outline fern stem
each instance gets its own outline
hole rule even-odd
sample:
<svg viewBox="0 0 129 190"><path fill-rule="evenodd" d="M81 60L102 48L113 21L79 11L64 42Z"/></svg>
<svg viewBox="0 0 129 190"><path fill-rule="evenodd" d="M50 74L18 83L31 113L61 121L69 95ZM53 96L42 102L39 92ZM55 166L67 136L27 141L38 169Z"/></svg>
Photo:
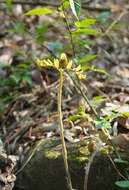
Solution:
<svg viewBox="0 0 129 190"><path fill-rule="evenodd" d="M67 151L64 137L64 130L62 118L62 107L61 109L62 103L62 94L63 78L63 72L61 68L60 71L60 76L58 90L58 109L59 121L60 135L62 146L62 153L64 161L64 165L66 174L68 189L71 190L73 190L72 185L70 174L69 170L68 161Z"/></svg>

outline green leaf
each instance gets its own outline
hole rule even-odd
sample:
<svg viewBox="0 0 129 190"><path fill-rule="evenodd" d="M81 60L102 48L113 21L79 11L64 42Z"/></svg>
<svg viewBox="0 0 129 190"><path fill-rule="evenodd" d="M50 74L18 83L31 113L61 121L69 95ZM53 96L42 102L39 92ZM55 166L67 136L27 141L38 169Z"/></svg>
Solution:
<svg viewBox="0 0 129 190"><path fill-rule="evenodd" d="M91 25L95 24L96 20L92 18L85 18L87 19L80 20L75 22L75 26L79 28L83 28L88 27Z"/></svg>
<svg viewBox="0 0 129 190"><path fill-rule="evenodd" d="M129 117L129 112L121 112L121 115L124 117Z"/></svg>
<svg viewBox="0 0 129 190"><path fill-rule="evenodd" d="M109 75L104 69L95 67L92 67L91 69L96 72L107 75L109 76Z"/></svg>
<svg viewBox="0 0 129 190"><path fill-rule="evenodd" d="M69 5L69 0L64 0L63 3L64 4L60 4L62 5L58 8L60 11L63 11L68 8L69 8L70 4Z"/></svg>
<svg viewBox="0 0 129 190"><path fill-rule="evenodd" d="M99 117L101 118L97 118L95 122L95 125L97 129L100 129L105 128L103 129L111 128L111 127L110 123L103 118Z"/></svg>
<svg viewBox="0 0 129 190"><path fill-rule="evenodd" d="M79 59L78 61L80 64L85 62L85 63L90 61L96 58L98 56L94 54L89 54Z"/></svg>
<svg viewBox="0 0 129 190"><path fill-rule="evenodd" d="M116 185L119 187L124 188L129 188L129 180L123 180L119 181L116 181L115 184Z"/></svg>
<svg viewBox="0 0 129 190"><path fill-rule="evenodd" d="M37 25L39 26L36 26L35 31L37 34L44 34L42 33L46 32L47 27L44 25L45 26L41 25Z"/></svg>
<svg viewBox="0 0 129 190"><path fill-rule="evenodd" d="M17 21L14 26L14 27L7 30L10 32L11 32L19 34L24 34L25 32L25 24L23 22L19 21Z"/></svg>
<svg viewBox="0 0 129 190"><path fill-rule="evenodd" d="M24 75L22 78L22 80L27 82L31 87L32 85L32 80L30 76L28 75Z"/></svg>
<svg viewBox="0 0 129 190"><path fill-rule="evenodd" d="M87 65L82 64L82 70L84 71L88 71L89 70L97 72L101 74L105 74L105 75L109 76L109 72L108 74L104 69L93 66Z"/></svg>
<svg viewBox="0 0 129 190"><path fill-rule="evenodd" d="M10 101L12 101L14 97L12 96L14 95L8 95L4 96L4 98L2 98L3 103L6 104L10 103Z"/></svg>
<svg viewBox="0 0 129 190"><path fill-rule="evenodd" d="M79 0L69 0L70 6L71 8L73 13L78 20L79 18L78 17L80 13L81 7L81 1Z"/></svg>
<svg viewBox="0 0 129 190"><path fill-rule="evenodd" d="M114 159L115 164L116 163L125 164L129 164L129 162L125 160L119 159L121 158L117 159L118 158Z"/></svg>
<svg viewBox="0 0 129 190"><path fill-rule="evenodd" d="M10 77L10 79L11 79L17 84L20 82L21 78L21 77L20 73L16 72L17 73L13 73Z"/></svg>
<svg viewBox="0 0 129 190"><path fill-rule="evenodd" d="M61 52L63 48L63 44L61 42L57 41L52 41L54 42L49 42L48 45L49 49L54 52L57 53L58 52L59 54L60 50Z"/></svg>
<svg viewBox="0 0 129 190"><path fill-rule="evenodd" d="M86 111L85 110L85 109L83 105L79 105L79 107L77 109L77 113L79 114Z"/></svg>
<svg viewBox="0 0 129 190"><path fill-rule="evenodd" d="M11 10L12 8L12 0L5 0L6 5L8 10Z"/></svg>
<svg viewBox="0 0 129 190"><path fill-rule="evenodd" d="M100 96L97 96L93 97L91 102L92 106L96 108L103 102L104 102L105 98L106 97Z"/></svg>
<svg viewBox="0 0 129 190"><path fill-rule="evenodd" d="M35 29L35 39L37 43L42 44L44 40L44 35L46 31L47 33L47 26L45 25L37 25Z"/></svg>
<svg viewBox="0 0 129 190"><path fill-rule="evenodd" d="M40 16L41 15L50 14L54 12L54 10L47 8L37 8L33 9L29 11L26 13L25 14L25 15L30 16L36 15Z"/></svg>
<svg viewBox="0 0 129 190"><path fill-rule="evenodd" d="M90 35L96 35L100 34L96 29L90 28L78 28L77 30L73 32L73 34L84 33Z"/></svg>
<svg viewBox="0 0 129 190"><path fill-rule="evenodd" d="M68 118L69 121L75 121L82 118L82 116L80 115L74 114L76 115L70 115Z"/></svg>
<svg viewBox="0 0 129 190"><path fill-rule="evenodd" d="M73 115L68 116L68 120L73 121L75 121L79 119L84 119L85 118L89 120L90 122L92 120L89 114L86 114L86 113L82 111L83 112L77 113Z"/></svg>
<svg viewBox="0 0 129 190"><path fill-rule="evenodd" d="M77 27L75 31L73 32L74 34L79 33L85 33L90 35L94 35L99 34L101 33L99 32L94 28L93 29L92 25L95 24L96 20L92 18L88 18L78 21L75 22L75 26Z"/></svg>

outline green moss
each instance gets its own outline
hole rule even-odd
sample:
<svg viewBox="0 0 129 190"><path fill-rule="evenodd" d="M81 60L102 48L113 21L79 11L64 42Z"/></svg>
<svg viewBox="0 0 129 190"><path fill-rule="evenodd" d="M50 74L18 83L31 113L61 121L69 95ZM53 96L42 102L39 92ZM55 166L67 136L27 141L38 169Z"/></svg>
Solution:
<svg viewBox="0 0 129 190"><path fill-rule="evenodd" d="M85 147L80 147L79 149L79 153L82 155L89 155L89 151L87 147L88 146L83 146Z"/></svg>
<svg viewBox="0 0 129 190"><path fill-rule="evenodd" d="M87 146L85 143L83 146L79 144L80 145L75 145L75 143L73 147L72 148L72 144L70 148L67 148L68 152L68 160L73 162L79 166L83 165L87 160L88 162L89 156L88 158L89 152L87 148ZM47 158L50 159L54 159L52 160L59 158L61 156L62 158L62 154L60 142L59 140L47 140L47 143L44 143L43 147L44 147L43 155Z"/></svg>
<svg viewBox="0 0 129 190"><path fill-rule="evenodd" d="M82 147L79 146L75 148L74 151L69 153L69 160L74 161L75 161L76 164L80 166L81 165L83 165L87 160L88 162L88 158L89 159L87 155L89 155L89 152L86 146Z"/></svg>
<svg viewBox="0 0 129 190"><path fill-rule="evenodd" d="M77 155L79 156L75 155L70 155L69 158L69 160L75 163L79 166L82 166L87 160L88 162L88 157L86 156L79 155L81 156Z"/></svg>
<svg viewBox="0 0 129 190"><path fill-rule="evenodd" d="M50 159L54 159L58 158L61 154L59 151L49 150L45 150L44 153L45 157Z"/></svg>
<svg viewBox="0 0 129 190"><path fill-rule="evenodd" d="M75 156L74 158L75 162L76 160L79 165L84 163L84 162L88 161L88 157L86 156Z"/></svg>

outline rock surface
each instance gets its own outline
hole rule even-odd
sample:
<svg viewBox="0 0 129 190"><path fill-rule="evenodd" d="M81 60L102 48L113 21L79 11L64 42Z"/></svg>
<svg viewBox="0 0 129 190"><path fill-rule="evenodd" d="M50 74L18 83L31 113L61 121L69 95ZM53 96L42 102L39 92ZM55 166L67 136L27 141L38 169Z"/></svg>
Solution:
<svg viewBox="0 0 129 190"><path fill-rule="evenodd" d="M64 168L63 161L61 154L61 147L59 139L55 139L51 140L49 139L44 141L36 151L34 155L30 161L24 169L19 175L16 185L15 190L67 190L67 185L66 181ZM115 181L119 180L120 177L114 168L109 159L106 155L99 154L95 157L91 166L88 181L88 190L116 190L120 189L114 185ZM85 173L84 167L88 159L87 155L88 155L86 144L84 141L83 143L73 144L67 145L69 161L70 171L72 178L73 188L77 190L83 190L83 188Z"/></svg>

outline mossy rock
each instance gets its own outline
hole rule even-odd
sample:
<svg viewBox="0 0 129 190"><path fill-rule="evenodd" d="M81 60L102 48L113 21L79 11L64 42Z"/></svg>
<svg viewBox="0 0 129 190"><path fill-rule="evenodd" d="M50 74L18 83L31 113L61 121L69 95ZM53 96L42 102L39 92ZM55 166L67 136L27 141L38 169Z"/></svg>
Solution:
<svg viewBox="0 0 129 190"><path fill-rule="evenodd" d="M30 161L18 177L17 184L16 182L15 190L67 190L67 186L64 167L61 148L60 141L59 139L48 139L44 140ZM88 190L116 190L120 189L113 184L119 179L119 175L118 175L110 161L106 155L98 154L95 158L91 166L88 181ZM83 190L85 173L85 166L88 161L88 155L87 144L85 141L80 143L70 144L67 145L68 153L68 159L73 186L73 188L79 190Z"/></svg>

